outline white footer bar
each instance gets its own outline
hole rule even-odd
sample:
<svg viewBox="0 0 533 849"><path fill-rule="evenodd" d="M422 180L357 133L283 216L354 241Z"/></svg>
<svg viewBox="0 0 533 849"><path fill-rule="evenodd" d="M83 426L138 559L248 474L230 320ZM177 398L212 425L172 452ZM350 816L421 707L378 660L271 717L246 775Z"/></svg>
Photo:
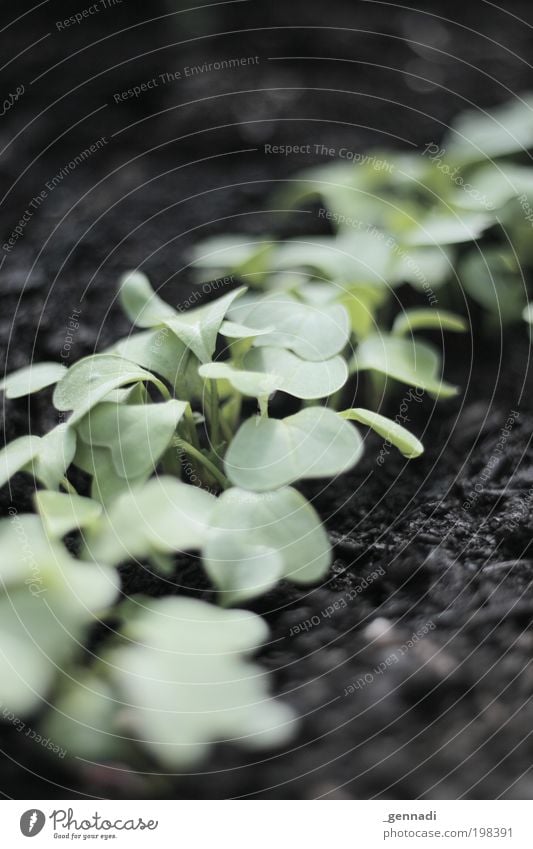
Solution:
<svg viewBox="0 0 533 849"><path fill-rule="evenodd" d="M449 801L435 802L377 801L158 801L49 801L26 800L0 802L1 845L6 847L48 847L76 843L80 845L128 847L183 847L187 849L291 849L329 849L334 846L350 849L381 847L433 847L437 849L469 847L512 847L516 849L533 849L533 837L530 819L531 801Z"/></svg>

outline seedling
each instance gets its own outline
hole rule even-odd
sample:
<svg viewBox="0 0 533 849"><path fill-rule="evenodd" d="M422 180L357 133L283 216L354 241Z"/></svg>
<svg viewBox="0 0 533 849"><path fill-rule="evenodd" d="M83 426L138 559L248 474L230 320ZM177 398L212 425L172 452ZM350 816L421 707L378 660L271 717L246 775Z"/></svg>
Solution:
<svg viewBox="0 0 533 849"><path fill-rule="evenodd" d="M141 750L161 766L180 769L198 763L214 740L238 738L246 746L272 745L286 740L292 728L292 712L268 697L265 678L246 656L267 638L265 623L252 613L221 609L246 603L283 582L309 587L326 578L332 561L331 545L318 513L297 488L304 479L330 480L353 469L362 455L364 440L359 428L369 428L411 460L424 451L419 439L360 396L368 384L386 397L400 382L441 400L454 396L458 389L443 380L441 355L433 343L415 334L465 331L468 323L448 308L458 293L450 283L461 250L458 273L468 295L490 315L531 320L516 261L533 261L523 196L533 197L531 170L508 159L533 143L527 101L475 123L470 116L454 124L445 143L448 171L432 153L383 155L390 167L330 165L307 172L284 197L290 204L320 197L333 234L279 241L270 237L225 236L198 247L193 263L199 275L230 274L244 284L207 303L183 312L166 303L139 269L120 281L120 304L139 331L66 369L58 363L37 364L8 376L0 386L10 399L55 387L52 400L62 422L47 435L20 437L0 452L0 482L20 472L34 476L36 513L0 523L0 566L4 588L0 640L3 702L20 715L30 715L45 697L58 707L44 716L43 728L81 757L117 757L135 762ZM197 555L211 584L212 604L183 598L135 599L117 606L118 568L129 562L173 577L179 552ZM81 668L78 655L93 621L118 618L116 637L103 640L95 659ZM407 282L418 292L416 308L401 311L397 288ZM76 492L71 467L85 472L91 482ZM503 243L501 223L514 235L516 254ZM492 244L480 254L477 242L490 230ZM31 558L26 558L19 534L28 541ZM492 206L480 203L482 189ZM486 158L507 157L495 164ZM477 186L476 196L464 186Z"/></svg>
<svg viewBox="0 0 533 849"><path fill-rule="evenodd" d="M527 93L489 112L469 110L458 117L440 144L429 142L417 153L374 151L357 164L339 161L309 169L272 198L272 208L301 207L311 200L323 203L318 214L332 229L335 235L277 242L270 237L226 236L197 245L192 262L201 276L230 274L255 288L271 290L280 286L292 293L296 291L305 302L305 280L328 283L336 292L371 286L389 300L390 288L407 282L433 300L440 289L439 302L456 304L458 286L485 310L491 323L517 321L527 300L521 268L533 264L531 225L533 221L533 171L523 160L524 152L533 149L532 112L533 96ZM377 310L367 303L369 314L358 329L360 336L372 331ZM489 230L492 237L486 246L478 243Z"/></svg>
<svg viewBox="0 0 533 849"><path fill-rule="evenodd" d="M32 547L34 560L45 576L54 574L48 597L61 622L67 621L73 634L86 634L93 610L104 616L117 593L115 568L126 561L142 561L169 575L176 552L199 552L221 606L241 604L273 588L282 579L305 586L325 578L333 557L327 534L313 506L292 486L307 478L331 478L351 470L362 454L363 442L351 420L372 428L411 458L423 450L416 438L380 414L358 408L337 412L352 372L368 368L442 396L452 392L439 378L440 364L436 351L410 337L419 328L463 329L463 322L454 315L412 311L397 319L391 334L371 335L359 341L361 323L353 300L346 306L347 292L332 292L321 302L303 280L302 291L267 295L237 289L206 305L180 315L154 293L144 275L136 272L121 280L120 299L132 321L145 329L101 353L83 359L67 370L52 363L19 371L3 381L5 393L14 398L55 385L52 402L66 420L44 437L28 436L14 441L0 455L0 469L4 482L20 471L32 474L40 487L35 496L37 515L17 518ZM197 762L211 740L237 732L255 746L284 739L290 726L290 712L264 697L264 681L228 655L227 676L238 681L222 714L217 713L217 687L211 662L171 664L166 648L179 651L215 633L217 670L225 647L226 623L247 621L256 634L263 635L263 624L248 614L223 614L207 603L167 600L146 602L144 614L131 604L123 605L124 635L142 636L142 645L105 649L101 661L81 677L91 692L88 704L109 734L119 733L121 712L112 705L126 699L135 733L162 765L179 766ZM74 717L87 715L74 683L76 655L25 590L14 609L21 624L31 615L36 645L44 646L53 664L40 671L31 693L26 682L35 679L39 651L17 637L23 678L15 688L12 672L5 675L4 703L23 713L31 711L40 697L57 688L58 705L68 705L74 712L62 735L51 716L45 721L73 752L102 747L97 732L75 735ZM19 582L21 549L14 556L14 530L8 526L0 537L0 552ZM270 399L281 392L305 405L297 412L279 419L270 417ZM68 473L72 465L91 476L90 491L76 492ZM74 532L81 535L78 562L63 549L62 538ZM6 609L4 634L7 648L20 629ZM260 701L263 705L261 723L240 706ZM83 608L70 598L76 581L83 581ZM144 686L145 673L167 682L163 685ZM191 707L185 714L172 714L177 700ZM65 663L73 672L61 677L55 670ZM211 688L199 691L197 671ZM213 715L201 718L206 703L215 707ZM150 731L155 710L158 716L157 732ZM211 621L225 626L222 631L209 630ZM195 624L181 624L191 613Z"/></svg>

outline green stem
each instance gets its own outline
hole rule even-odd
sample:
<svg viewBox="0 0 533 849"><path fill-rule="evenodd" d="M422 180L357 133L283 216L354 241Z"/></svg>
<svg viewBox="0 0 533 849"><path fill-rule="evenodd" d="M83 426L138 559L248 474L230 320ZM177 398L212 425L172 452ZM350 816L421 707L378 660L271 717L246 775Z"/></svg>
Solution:
<svg viewBox="0 0 533 849"><path fill-rule="evenodd" d="M210 460L199 450L184 440L178 440L178 445L182 450L186 454L206 469L223 489L228 488L229 482L223 473L218 469L214 463Z"/></svg>
<svg viewBox="0 0 533 849"><path fill-rule="evenodd" d="M220 419L220 424L225 441L229 443L233 438L233 433L231 428L228 422L222 417Z"/></svg>
<svg viewBox="0 0 533 849"><path fill-rule="evenodd" d="M269 400L267 395L263 397L259 397L258 400L261 418L269 418L268 411L268 406Z"/></svg>
<svg viewBox="0 0 533 849"><path fill-rule="evenodd" d="M209 387L209 395L207 407L207 417L210 428L210 434L212 446L216 450L220 442L219 402L216 380L211 380Z"/></svg>
<svg viewBox="0 0 533 849"><path fill-rule="evenodd" d="M329 406L334 410L338 411L342 403L343 393L343 388L339 389L328 399L329 403Z"/></svg>
<svg viewBox="0 0 533 849"><path fill-rule="evenodd" d="M75 488L66 477L63 477L60 482L64 490L69 494L73 495L77 495L78 494L76 489Z"/></svg>
<svg viewBox="0 0 533 849"><path fill-rule="evenodd" d="M200 445L196 428L196 426L190 404L187 404L185 411L184 418L185 423L187 431L189 437L189 441L195 448L200 449Z"/></svg>
<svg viewBox="0 0 533 849"><path fill-rule="evenodd" d="M158 380L155 383L161 394L166 401L172 400L172 396L165 384L162 381Z"/></svg>
<svg viewBox="0 0 533 849"><path fill-rule="evenodd" d="M373 371L369 371L370 379L370 406L372 409L379 410L385 393L386 383L386 377L381 372Z"/></svg>

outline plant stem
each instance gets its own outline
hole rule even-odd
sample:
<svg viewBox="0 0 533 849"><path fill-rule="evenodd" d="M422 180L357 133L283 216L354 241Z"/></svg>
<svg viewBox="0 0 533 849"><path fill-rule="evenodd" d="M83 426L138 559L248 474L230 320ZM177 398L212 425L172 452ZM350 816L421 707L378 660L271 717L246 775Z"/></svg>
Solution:
<svg viewBox="0 0 533 849"><path fill-rule="evenodd" d="M157 379L156 385L164 399L167 401L171 400L172 396L166 385L161 381Z"/></svg>
<svg viewBox="0 0 533 849"><path fill-rule="evenodd" d="M335 392L328 400L329 402L329 406L334 410L338 411L342 403L343 393L344 387Z"/></svg>
<svg viewBox="0 0 533 849"><path fill-rule="evenodd" d="M260 412L262 418L269 418L268 409L269 400L268 396L258 397L258 401Z"/></svg>
<svg viewBox="0 0 533 849"><path fill-rule="evenodd" d="M60 481L61 485L65 491L69 494L73 495L77 495L78 494L76 489L75 488L65 476Z"/></svg>
<svg viewBox="0 0 533 849"><path fill-rule="evenodd" d="M220 424L224 438L228 444L233 439L233 433L231 428L228 422L221 417Z"/></svg>
<svg viewBox="0 0 533 849"><path fill-rule="evenodd" d="M196 426L192 412L190 404L187 404L185 411L184 418L188 435L190 443L196 448L199 449L200 447Z"/></svg>
<svg viewBox="0 0 533 849"><path fill-rule="evenodd" d="M184 440L180 439L178 442L178 446L190 457L205 468L223 489L228 488L229 482L223 473L218 469L214 463L210 460L199 450Z"/></svg>
<svg viewBox="0 0 533 849"><path fill-rule="evenodd" d="M211 380L209 387L209 397L207 407L207 417L209 422L211 442L214 449L216 450L220 442L219 402L216 380Z"/></svg>

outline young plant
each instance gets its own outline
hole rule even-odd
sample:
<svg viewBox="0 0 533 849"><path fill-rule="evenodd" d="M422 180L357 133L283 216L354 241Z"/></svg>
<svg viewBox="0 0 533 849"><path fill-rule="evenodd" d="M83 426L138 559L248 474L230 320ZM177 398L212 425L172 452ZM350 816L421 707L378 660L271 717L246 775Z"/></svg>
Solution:
<svg viewBox="0 0 533 849"><path fill-rule="evenodd" d="M152 758L164 767L181 768L197 763L215 740L232 739L253 747L284 742L293 727L291 710L268 697L265 677L247 657L267 637L265 624L254 613L221 609L246 603L285 581L306 587L325 579L333 558L328 536L317 512L298 489L301 480L334 478L351 470L363 454L363 439L356 425L371 429L411 460L424 449L415 436L375 408L366 392L363 406L355 406L361 373L376 397L399 382L445 400L458 390L443 380L440 351L415 333L464 332L467 322L449 310L427 307L427 289L443 292L459 248L481 237L496 221L494 212L466 203L458 185L426 156L392 155L387 169L332 165L305 174L289 202L321 197L334 235L278 241L272 238L225 237L198 247L194 264L199 273L230 273L245 284L193 309L181 311L163 301L140 270L125 275L120 282L119 302L138 331L66 369L55 363L36 364L6 377L0 387L10 399L51 388L60 423L44 436L23 436L0 451L0 483L20 472L34 476L36 515L17 516L0 527L0 570L6 592L0 646L5 661L4 702L23 715L33 712L44 697L57 707L44 713L42 728L81 757ZM117 606L118 568L130 561L172 577L181 551L197 555L213 588L214 604L183 598L133 599ZM456 140L466 129L460 122L452 130L448 149L464 175L489 187L504 211L518 197L487 172L487 164ZM102 638L91 662L80 667L80 645L87 641L92 621L118 622L118 633ZM480 285L472 254L466 253L459 267L470 293L489 311L498 303ZM38 594L29 598L24 582L31 575L16 533L25 535L50 605L45 612ZM397 289L404 282L425 295L414 309L397 311ZM525 305L500 274L498 285L511 316ZM503 136L497 146L498 156L516 151ZM60 638L57 623L65 623L73 639ZM532 144L531 133L523 131L516 138ZM73 481L87 481L76 491Z"/></svg>
<svg viewBox="0 0 533 849"><path fill-rule="evenodd" d="M291 711L265 697L265 681L252 666L241 665L235 652L248 651L264 638L266 628L257 617L241 612L225 613L206 603L179 599L156 600L120 605L121 633L83 673L77 668L75 647L52 626L48 610L75 635L85 634L94 611L100 618L115 615L112 605L118 589L115 568L128 561L150 563L158 571L171 575L176 552L198 552L221 606L240 604L269 590L283 579L303 586L325 578L333 558L328 537L313 506L292 486L305 479L333 478L352 469L362 455L363 441L351 421L370 427L411 459L424 450L416 438L382 414L361 408L340 410L346 387L355 372L370 369L444 398L455 391L440 379L440 356L426 343L412 340L414 330L429 328L464 330L463 320L451 314L417 309L397 318L391 332L359 337L355 303L349 308L329 290L323 301L294 292L266 293L238 289L182 315L154 294L146 277L136 271L121 280L120 299L128 315L142 331L66 369L50 363L28 368L7 377L2 388L12 398L55 385L52 402L65 420L45 436L20 437L0 452L0 469L4 482L18 472L32 474L40 487L35 496L36 515L16 517L20 529L27 537L47 595L46 616L38 597L17 589L17 604L5 610L2 652L17 659L19 682L6 669L4 701L20 713L32 712L41 697L55 693L57 711L69 710L68 723L60 725L53 711L44 718L44 728L74 752L105 751L105 738L112 738L111 750L123 754L121 699L128 705L128 730L163 766L187 766L199 760L211 741L232 735L253 746L283 741L292 726ZM24 581L29 565L8 522L0 539L5 584ZM304 405L298 412L281 418L270 417L270 399L279 392ZM77 494L69 475L71 465L90 476L90 487ZM79 532L79 561L63 550L62 537ZM101 724L99 731L76 731L93 711ZM243 706L262 701L261 721ZM79 581L83 607L71 596ZM45 650L50 665L44 664L34 643ZM209 653L190 660L199 645ZM22 634L30 618L30 642ZM256 399L258 413L253 411L246 399Z"/></svg>
<svg viewBox="0 0 533 849"><path fill-rule="evenodd" d="M533 266L531 227L533 220L533 170L523 155L533 148L531 125L533 96L528 93L489 112L470 110L458 116L441 143L429 142L421 152L372 151L362 156L359 164L337 161L306 170L272 198L272 209L300 208L311 200L321 203L318 213L334 234L276 241L270 237L226 236L207 240L196 247L192 264L201 276L231 275L256 289L287 291L305 302L310 291L318 289L322 303L350 303L352 293L366 301L367 317L356 306L359 338L372 331L373 324L394 297L393 289L406 282L435 304L438 299L447 304L459 303L458 287L486 312L489 323L518 321L527 299L521 268Z"/></svg>

